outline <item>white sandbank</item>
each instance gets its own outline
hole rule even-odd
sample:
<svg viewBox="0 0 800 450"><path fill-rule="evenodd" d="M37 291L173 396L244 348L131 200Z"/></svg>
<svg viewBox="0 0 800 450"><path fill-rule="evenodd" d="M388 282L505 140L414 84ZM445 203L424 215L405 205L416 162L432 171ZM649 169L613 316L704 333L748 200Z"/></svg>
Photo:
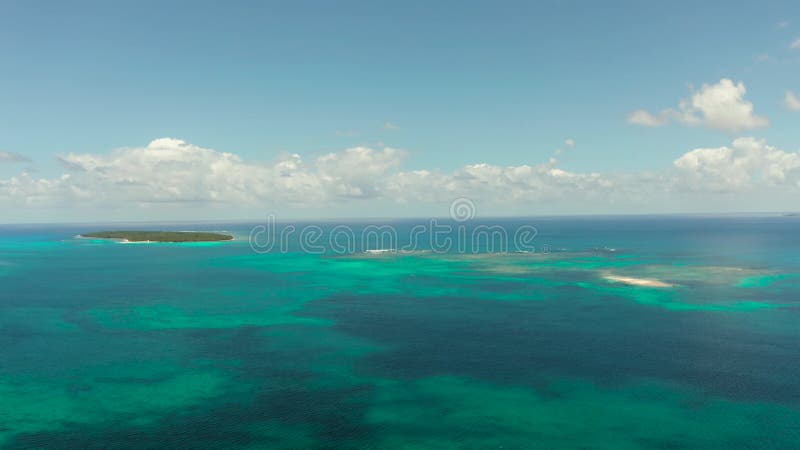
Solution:
<svg viewBox="0 0 800 450"><path fill-rule="evenodd" d="M629 285L637 286L652 287L664 288L669 287L673 287L673 285L656 279L649 279L615 275L611 274L607 274L602 277L609 281L621 283Z"/></svg>

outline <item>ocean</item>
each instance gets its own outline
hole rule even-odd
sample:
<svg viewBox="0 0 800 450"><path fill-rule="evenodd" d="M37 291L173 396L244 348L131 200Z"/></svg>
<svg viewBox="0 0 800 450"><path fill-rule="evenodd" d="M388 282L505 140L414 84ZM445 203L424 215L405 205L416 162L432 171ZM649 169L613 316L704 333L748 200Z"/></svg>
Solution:
<svg viewBox="0 0 800 450"><path fill-rule="evenodd" d="M399 221L256 224L116 224L113 228L225 231L237 238L229 243L133 244L77 237L80 233L108 229L109 225L1 225L0 234L0 446L4 448L489 448L721 448L800 448L800 217L760 216L545 217L457 222Z"/></svg>

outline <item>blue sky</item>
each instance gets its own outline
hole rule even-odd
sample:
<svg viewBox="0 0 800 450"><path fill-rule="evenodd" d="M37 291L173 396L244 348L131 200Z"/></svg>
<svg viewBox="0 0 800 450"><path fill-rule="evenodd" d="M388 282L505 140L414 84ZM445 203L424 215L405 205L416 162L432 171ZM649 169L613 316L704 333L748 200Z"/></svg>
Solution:
<svg viewBox="0 0 800 450"><path fill-rule="evenodd" d="M5 196L11 197L10 180L23 172L34 180L53 180L76 169L57 157L67 154L109 156L113 149L144 147L157 138L172 137L201 148L233 153L246 162L270 164L296 152L307 161L355 147L402 149L402 171L427 170L453 175L467 165L483 163L500 167L545 164L558 148L558 168L573 173L658 172L674 166L674 161L693 149L730 147L736 138L752 137L793 156L800 148L800 113L786 106L787 90L800 94L800 48L790 48L800 36L800 2L574 2L45 2L10 1L0 5L0 150L27 158L30 162L0 163L0 180L6 180ZM770 125L735 131L679 122L644 128L628 122L632 111L678 109L680 100L724 79L747 86L744 98ZM0 221L69 219L62 211L33 212L42 201L25 198L23 210L0 217ZM283 204L251 199L224 214L255 216L260 209L281 209ZM666 211L700 210L717 202L689 194ZM104 219L104 208L61 195L48 200L63 206L70 202ZM302 215L326 214L326 207L342 201L309 202ZM198 216L204 208L179 200L189 217ZM639 210L623 203L605 208L608 213ZM554 212L581 212L581 200L572 208L536 208ZM137 192L135 202L145 207L150 201ZM160 208L150 208L147 217L161 218ZM760 201L739 208L755 211ZM496 213L515 213L514 204ZM574 139L575 147L565 148L565 139ZM93 178L93 189L107 189ZM408 207L409 215L426 210ZM353 203L351 214L363 207ZM344 197L371 196L351 193Z"/></svg>

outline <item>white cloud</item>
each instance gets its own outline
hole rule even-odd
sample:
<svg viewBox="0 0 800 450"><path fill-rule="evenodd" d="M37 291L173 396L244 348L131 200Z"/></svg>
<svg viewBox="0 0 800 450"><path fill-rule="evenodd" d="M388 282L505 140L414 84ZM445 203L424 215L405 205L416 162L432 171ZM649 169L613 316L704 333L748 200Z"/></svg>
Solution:
<svg viewBox="0 0 800 450"><path fill-rule="evenodd" d="M789 21L785 21L785 20L777 23L776 26L777 29L783 29L789 27L790 23Z"/></svg>
<svg viewBox="0 0 800 450"><path fill-rule="evenodd" d="M517 212L565 205L577 212L590 210L615 211L626 208L635 211L651 209L669 200L693 198L699 194L732 193L738 195L763 189L777 189L784 193L800 193L800 153L783 151L750 137L735 139L730 146L694 149L676 159L672 167L650 172L576 172L560 167L555 159L540 163L505 166L484 163L470 164L451 171L401 169L407 153L398 149L356 147L311 158L308 163L299 154L287 154L270 163L249 162L234 154L200 147L181 140L168 138L156 139L144 147L122 148L103 154L78 153L60 156L69 173L51 178L35 178L27 173L0 181L0 205L61 206L71 209L80 207L102 212L114 208L127 210L133 215L148 208L159 208L163 211L209 211L209 207L237 207L241 211L260 212L277 208L306 208L319 217L357 204L355 211L372 211L372 206L399 203L419 211L421 206L448 202L457 197L468 197L490 208Z"/></svg>
<svg viewBox="0 0 800 450"><path fill-rule="evenodd" d="M337 196L348 197L376 197L380 190L379 186L381 178L390 170L399 166L404 156L404 151L388 148L381 150L375 150L364 147L356 147L337 153L330 153L317 159L316 164L318 169L317 175L324 184L332 189Z"/></svg>
<svg viewBox="0 0 800 450"><path fill-rule="evenodd" d="M30 206L41 205L46 205L54 200L59 201L67 197L78 198L82 197L82 191L79 185L73 184L69 174L65 174L59 177L51 179L36 179L26 172L19 175L6 180L0 179L0 201L7 200L16 205L23 204Z"/></svg>
<svg viewBox="0 0 800 450"><path fill-rule="evenodd" d="M764 140L747 137L734 140L730 147L726 146L714 148L699 148L686 153L674 162L684 182L683 186L692 190L724 192L740 191L758 186L775 186L800 188L800 153L782 151L766 144Z"/></svg>
<svg viewBox="0 0 800 450"><path fill-rule="evenodd" d="M796 111L800 111L800 99L798 99L792 91L787 91L785 95L784 102L786 107L791 110Z"/></svg>
<svg viewBox="0 0 800 450"><path fill-rule="evenodd" d="M246 164L235 154L218 152L192 145L177 139L163 138L152 141L146 147L117 149L108 155L70 154L59 157L66 167L76 172L75 177L90 186L96 186L97 194L112 197L121 196L129 200L144 202L208 202L234 200L245 201L261 192L265 186L254 181L264 178L270 168Z"/></svg>
<svg viewBox="0 0 800 450"><path fill-rule="evenodd" d="M631 113L628 117L628 122L637 125L653 127L661 126L671 122L681 123L690 126L704 126L708 128L730 132L736 132L769 126L769 120L755 114L752 102L745 100L746 88L742 82L735 83L729 79L721 79L717 84L704 84L699 91L693 92L691 96L680 101L678 109L666 109L656 114L652 114L644 110L638 110Z"/></svg>
<svg viewBox="0 0 800 450"><path fill-rule="evenodd" d="M735 84L730 79L723 79L713 86L704 84L700 91L691 96L691 106L683 109L684 114L700 114L701 118L696 119L703 121L708 127L732 132L763 127L769 124L766 118L755 115L753 105L750 101L743 100L747 90L742 82Z"/></svg>
<svg viewBox="0 0 800 450"><path fill-rule="evenodd" d="M385 122L383 126L381 127L385 130L390 131L396 131L400 130L400 127L393 123L389 122Z"/></svg>
<svg viewBox="0 0 800 450"><path fill-rule="evenodd" d="M359 147L319 157L310 166L297 154L285 155L276 162L269 164L244 162L238 155L199 147L177 139L163 138L152 141L146 147L117 149L108 155L72 154L59 157L65 166L74 172L73 180L78 180L99 197L147 203L223 203L227 202L253 204L264 202L301 204L305 205L324 204L338 197L375 197L376 178L398 164L404 152L389 148L376 150Z"/></svg>
<svg viewBox="0 0 800 450"><path fill-rule="evenodd" d="M569 138L564 141L564 148L559 148L554 151L554 155L556 156L560 155L565 152L565 151L575 147L576 146L576 142L573 138ZM557 161L555 159L551 159L552 163Z"/></svg>
<svg viewBox="0 0 800 450"><path fill-rule="evenodd" d="M582 202L601 197L605 191L613 187L613 182L600 174L594 173L572 173L556 167L552 162L535 165L507 166L497 166L486 163L467 165L451 173L423 170L397 173L388 178L386 191L393 200L403 203L428 203L445 202L457 197L466 196L487 205L521 205L563 200Z"/></svg>
<svg viewBox="0 0 800 450"><path fill-rule="evenodd" d="M627 119L629 124L651 127L659 127L667 124L669 120L664 112L657 115L654 115L644 110L636 110L629 114Z"/></svg>
<svg viewBox="0 0 800 450"><path fill-rule="evenodd" d="M790 49L800 49L800 38L796 38L790 45Z"/></svg>
<svg viewBox="0 0 800 450"><path fill-rule="evenodd" d="M26 157L12 152L0 151L0 163L9 162L9 163L24 162L29 162L30 160Z"/></svg>

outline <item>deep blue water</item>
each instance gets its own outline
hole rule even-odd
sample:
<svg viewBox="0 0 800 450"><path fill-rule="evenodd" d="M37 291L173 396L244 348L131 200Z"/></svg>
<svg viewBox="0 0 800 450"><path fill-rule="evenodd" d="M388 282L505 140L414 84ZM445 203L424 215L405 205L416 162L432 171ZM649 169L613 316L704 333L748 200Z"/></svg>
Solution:
<svg viewBox="0 0 800 450"><path fill-rule="evenodd" d="M523 225L537 228L532 249L509 244L508 253L487 252L502 239L477 240L436 253L430 235L409 236L427 220L346 224L355 238L353 252L336 253L328 238L338 223L296 223L295 228L318 225L322 233L313 255L295 233L287 240L285 252L256 253L246 240L255 224L0 225L0 445L11 448L50 447L78 448L241 447L306 448L799 448L800 440L800 217L695 217L691 216L504 219L464 224L467 235L480 225L497 225L510 236ZM219 244L131 244L75 238L78 233L111 228L121 229L226 230L238 240ZM364 242L362 230L371 225L392 225L397 242ZM441 222L454 228L446 236L459 243L459 223ZM363 253L375 249L411 249L415 251ZM661 283L654 286L635 285L636 280Z"/></svg>

